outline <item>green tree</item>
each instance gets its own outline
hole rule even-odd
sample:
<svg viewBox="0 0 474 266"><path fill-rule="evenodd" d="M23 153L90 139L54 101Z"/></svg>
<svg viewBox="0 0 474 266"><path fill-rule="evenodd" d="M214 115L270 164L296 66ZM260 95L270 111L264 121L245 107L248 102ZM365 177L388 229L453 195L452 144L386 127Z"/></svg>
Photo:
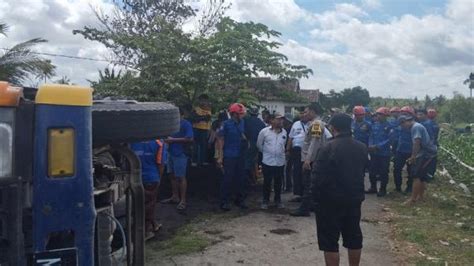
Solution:
<svg viewBox="0 0 474 266"><path fill-rule="evenodd" d="M46 40L39 38L35 38L15 45L11 48L4 51L0 52L0 80L8 81L15 84L19 84L23 81L30 77L40 78L45 80L55 75L55 66L50 63L52 61L41 58L31 50L35 45L47 42ZM0 23L0 34L5 36L8 29L8 26L4 23Z"/></svg>
<svg viewBox="0 0 474 266"><path fill-rule="evenodd" d="M433 102L428 94L427 96L426 94L424 101L424 107L427 108L431 107L433 106Z"/></svg>
<svg viewBox="0 0 474 266"><path fill-rule="evenodd" d="M54 83L59 84L69 85L73 85L73 84L70 79L70 78L66 76L62 76L61 78L54 81Z"/></svg>
<svg viewBox="0 0 474 266"><path fill-rule="evenodd" d="M282 45L274 40L281 34L262 24L250 22L240 23L221 15L226 7L221 1L213 0L212 12L204 12L209 15L202 17L198 33L185 33L182 29L183 22L196 17L196 12L183 1L153 1L131 0L117 2L117 11L111 17L98 14L101 28L85 27L81 30L75 30L74 34L81 34L84 38L102 43L112 51L117 62L137 71L136 77L132 79L134 86L117 87L117 94L140 100L166 100L181 104L192 104L201 93L208 93L216 101L222 104L239 99L241 90L246 90L251 79L260 75L272 76L282 79L307 77L313 72L305 66L290 65L286 56L275 51Z"/></svg>
<svg viewBox="0 0 474 266"><path fill-rule="evenodd" d="M468 87L470 90L470 97L472 100L472 91L474 88L474 73L471 72L468 79L466 79L463 83L466 85L468 85Z"/></svg>
<svg viewBox="0 0 474 266"><path fill-rule="evenodd" d="M368 90L363 88L359 86L356 87L344 89L341 93L341 98L343 105L348 107L346 107L346 111L349 112L353 109L354 106L358 105L367 106L370 102L370 95Z"/></svg>
<svg viewBox="0 0 474 266"><path fill-rule="evenodd" d="M453 99L449 100L449 102L441 108L441 117L443 121L456 124L461 123L472 123L474 120L474 107L472 99L468 99L461 94L455 92Z"/></svg>

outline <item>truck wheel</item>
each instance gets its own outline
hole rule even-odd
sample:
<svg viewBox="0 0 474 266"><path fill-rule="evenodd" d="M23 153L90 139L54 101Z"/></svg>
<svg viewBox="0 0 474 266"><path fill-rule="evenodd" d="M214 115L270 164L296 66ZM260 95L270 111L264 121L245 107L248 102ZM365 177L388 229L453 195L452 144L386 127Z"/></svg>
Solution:
<svg viewBox="0 0 474 266"><path fill-rule="evenodd" d="M159 102L141 103L134 101L95 101L92 110L92 125L93 143L95 147L103 145L118 143L128 143L146 140L156 139L162 137L168 136L178 131L180 127L180 118L179 109L172 104Z"/></svg>

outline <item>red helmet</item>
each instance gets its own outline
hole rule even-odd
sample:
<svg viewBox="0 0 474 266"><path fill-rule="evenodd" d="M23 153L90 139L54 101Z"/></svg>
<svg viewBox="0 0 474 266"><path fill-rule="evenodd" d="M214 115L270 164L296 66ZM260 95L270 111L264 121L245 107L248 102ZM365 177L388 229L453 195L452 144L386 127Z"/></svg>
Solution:
<svg viewBox="0 0 474 266"><path fill-rule="evenodd" d="M229 113L245 114L246 112L244 105L243 105L239 103L234 103L230 105L229 109Z"/></svg>
<svg viewBox="0 0 474 266"><path fill-rule="evenodd" d="M365 109L363 106L355 106L353 109L353 114L357 116L358 115L364 115L366 114Z"/></svg>
<svg viewBox="0 0 474 266"><path fill-rule="evenodd" d="M377 109L376 112L377 114L381 114L387 116L391 113L390 112L389 108L385 107L381 107Z"/></svg>
<svg viewBox="0 0 474 266"><path fill-rule="evenodd" d="M428 109L427 114L429 119L433 119L436 118L437 114L437 111L434 109Z"/></svg>
<svg viewBox="0 0 474 266"><path fill-rule="evenodd" d="M402 110L398 107L393 107L390 109L390 113L399 112Z"/></svg>
<svg viewBox="0 0 474 266"><path fill-rule="evenodd" d="M408 106L405 106L401 108L400 111L403 112L407 113L411 115L415 115L414 109L412 107Z"/></svg>

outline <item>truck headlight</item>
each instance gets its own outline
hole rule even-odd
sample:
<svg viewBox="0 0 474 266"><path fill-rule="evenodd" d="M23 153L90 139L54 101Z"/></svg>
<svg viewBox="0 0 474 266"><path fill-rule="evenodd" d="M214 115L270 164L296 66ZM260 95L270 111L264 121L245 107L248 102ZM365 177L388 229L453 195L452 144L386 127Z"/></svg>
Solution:
<svg viewBox="0 0 474 266"><path fill-rule="evenodd" d="M13 159L13 132L12 127L9 123L0 122L0 178L7 177L12 177Z"/></svg>

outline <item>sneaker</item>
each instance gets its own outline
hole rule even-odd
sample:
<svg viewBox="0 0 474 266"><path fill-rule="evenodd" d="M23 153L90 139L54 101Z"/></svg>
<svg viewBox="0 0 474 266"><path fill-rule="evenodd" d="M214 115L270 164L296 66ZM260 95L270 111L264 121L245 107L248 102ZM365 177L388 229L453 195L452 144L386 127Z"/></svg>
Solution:
<svg viewBox="0 0 474 266"><path fill-rule="evenodd" d="M285 207L283 203L279 202L277 203L275 204L277 205L275 205L277 209L284 209Z"/></svg>
<svg viewBox="0 0 474 266"><path fill-rule="evenodd" d="M268 210L269 206L268 208L268 203L262 203L260 208L263 210Z"/></svg>
<svg viewBox="0 0 474 266"><path fill-rule="evenodd" d="M310 212L309 211L305 211L299 208L290 212L290 216L299 217L308 217L310 216Z"/></svg>

